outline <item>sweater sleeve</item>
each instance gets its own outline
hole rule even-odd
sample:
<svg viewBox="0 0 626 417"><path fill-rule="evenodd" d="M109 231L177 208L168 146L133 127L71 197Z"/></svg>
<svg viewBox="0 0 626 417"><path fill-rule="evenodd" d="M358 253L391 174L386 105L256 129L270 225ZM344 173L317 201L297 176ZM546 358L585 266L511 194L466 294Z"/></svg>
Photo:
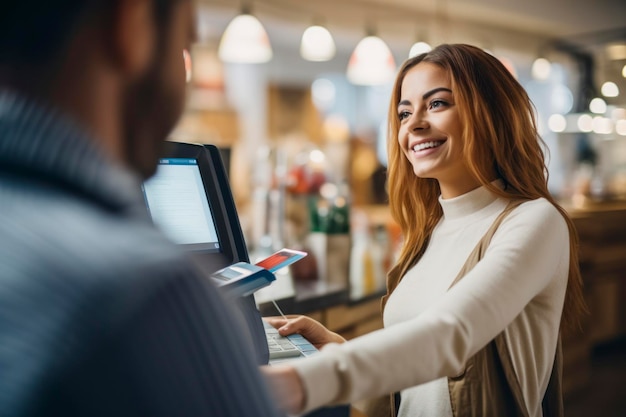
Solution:
<svg viewBox="0 0 626 417"><path fill-rule="evenodd" d="M328 403L350 402L403 389L443 377L458 374L467 360L507 327L535 297L555 280L566 280L569 261L569 235L566 223L558 211L543 198L522 205L511 213L496 232L482 260L432 307L413 319L362 336L342 345L328 345L317 355L292 363L305 385L306 411Z"/></svg>

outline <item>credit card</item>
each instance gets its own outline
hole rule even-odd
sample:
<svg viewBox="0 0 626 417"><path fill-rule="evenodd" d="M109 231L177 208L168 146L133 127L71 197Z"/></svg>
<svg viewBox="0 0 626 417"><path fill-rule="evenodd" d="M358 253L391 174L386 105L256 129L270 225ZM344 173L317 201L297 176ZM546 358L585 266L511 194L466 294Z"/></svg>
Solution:
<svg viewBox="0 0 626 417"><path fill-rule="evenodd" d="M284 248L265 258L257 262L256 265L263 268L268 270L273 273L284 267L285 267L301 259L308 254L305 252Z"/></svg>

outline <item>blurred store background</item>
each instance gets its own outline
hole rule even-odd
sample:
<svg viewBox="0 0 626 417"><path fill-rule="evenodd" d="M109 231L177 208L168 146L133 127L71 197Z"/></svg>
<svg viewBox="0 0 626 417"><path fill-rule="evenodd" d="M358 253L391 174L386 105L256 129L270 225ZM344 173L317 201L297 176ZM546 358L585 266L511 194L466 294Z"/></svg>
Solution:
<svg viewBox="0 0 626 417"><path fill-rule="evenodd" d="M386 209L385 176L385 135L388 101L396 69L410 54L443 43L469 43L483 48L504 62L528 92L535 105L541 133L549 151L550 189L573 214L581 235L581 262L591 314L584 330L566 341L566 390L573 405L577 394L593 387L595 352L606 352L626 335L626 2L622 0L317 0L310 2L291 0L199 0L198 39L192 50L193 73L187 109L171 139L215 144L222 148L250 253L261 255L285 246L306 250L311 256L295 265L267 298L290 298L293 311L307 313L333 325L333 307L356 318L349 324L340 318L336 328L351 337L380 326L376 304L401 238ZM329 302L296 307L303 291L336 291L347 293L338 306ZM620 385L607 390L623 390L625 365L621 358ZM363 312L369 299L373 314Z"/></svg>

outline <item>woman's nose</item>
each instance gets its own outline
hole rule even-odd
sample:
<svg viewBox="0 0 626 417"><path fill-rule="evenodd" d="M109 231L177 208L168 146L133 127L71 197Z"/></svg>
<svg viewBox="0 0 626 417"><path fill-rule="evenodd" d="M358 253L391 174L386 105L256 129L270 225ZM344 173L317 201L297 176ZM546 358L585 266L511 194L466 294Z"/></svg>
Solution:
<svg viewBox="0 0 626 417"><path fill-rule="evenodd" d="M424 117L424 115L419 112L415 112L411 117L411 119L409 122L409 129L412 131L417 131L427 129L429 126L428 120Z"/></svg>

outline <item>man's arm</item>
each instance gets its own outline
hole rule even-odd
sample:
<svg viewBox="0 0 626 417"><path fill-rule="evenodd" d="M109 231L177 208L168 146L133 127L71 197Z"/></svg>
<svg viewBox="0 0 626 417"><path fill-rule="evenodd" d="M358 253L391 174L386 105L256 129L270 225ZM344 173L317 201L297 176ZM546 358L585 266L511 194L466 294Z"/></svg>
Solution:
<svg viewBox="0 0 626 417"><path fill-rule="evenodd" d="M242 335L239 320L234 316L208 280L186 273L174 279L170 279L151 296L146 298L143 304L119 330L104 338L107 342L98 348L95 354L76 370L60 399L70 393L74 410L80 410L78 414L96 416L104 415L195 416L253 417L279 415L273 403L253 357L250 345Z"/></svg>

